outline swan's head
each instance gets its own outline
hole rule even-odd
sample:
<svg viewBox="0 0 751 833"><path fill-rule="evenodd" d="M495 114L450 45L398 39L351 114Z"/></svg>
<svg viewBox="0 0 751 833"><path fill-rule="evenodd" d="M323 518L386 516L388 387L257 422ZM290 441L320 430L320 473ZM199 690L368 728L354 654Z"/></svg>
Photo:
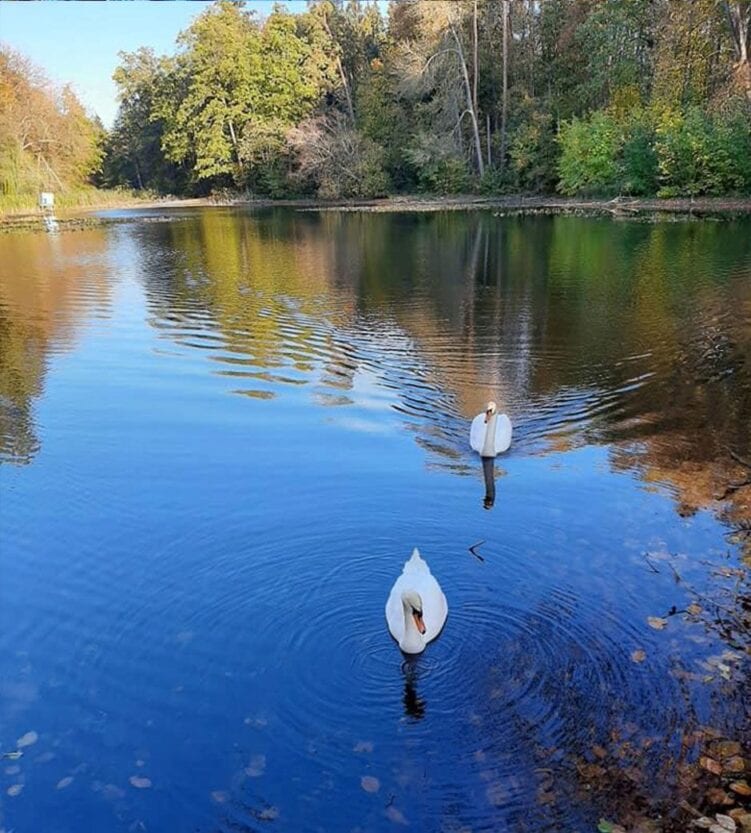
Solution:
<svg viewBox="0 0 751 833"><path fill-rule="evenodd" d="M486 406L485 415L485 422L487 423L490 417L497 412L497 404L493 401L489 401Z"/></svg>
<svg viewBox="0 0 751 833"><path fill-rule="evenodd" d="M412 591L407 591L402 594L402 602L405 610L405 614L411 615L416 627L420 634L425 634L426 630L423 618L423 609L422 600L418 592Z"/></svg>

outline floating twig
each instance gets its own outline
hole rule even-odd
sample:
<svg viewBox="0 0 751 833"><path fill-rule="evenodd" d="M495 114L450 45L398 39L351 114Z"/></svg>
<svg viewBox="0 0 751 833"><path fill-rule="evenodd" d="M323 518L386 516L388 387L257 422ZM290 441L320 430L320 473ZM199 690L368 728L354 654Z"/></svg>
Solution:
<svg viewBox="0 0 751 833"><path fill-rule="evenodd" d="M484 557L479 554L475 549L487 542L484 540L480 540L468 548L469 552L475 557L482 562L485 561Z"/></svg>
<svg viewBox="0 0 751 833"><path fill-rule="evenodd" d="M645 552L641 554L649 567L651 572L656 573L660 573L660 570L654 565L650 559L649 553Z"/></svg>

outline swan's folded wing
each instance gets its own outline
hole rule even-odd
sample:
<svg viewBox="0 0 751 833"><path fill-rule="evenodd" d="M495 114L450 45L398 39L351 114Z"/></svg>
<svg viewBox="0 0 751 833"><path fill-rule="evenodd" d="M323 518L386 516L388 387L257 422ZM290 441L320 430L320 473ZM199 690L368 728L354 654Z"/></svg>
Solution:
<svg viewBox="0 0 751 833"><path fill-rule="evenodd" d="M496 454L500 454L506 451L510 447L512 435L512 425L509 417L505 414L500 414L497 418L495 436L495 450Z"/></svg>
<svg viewBox="0 0 751 833"><path fill-rule="evenodd" d="M482 452L486 431L485 414L483 413L475 417L472 422L470 432L470 445L473 450L478 453Z"/></svg>

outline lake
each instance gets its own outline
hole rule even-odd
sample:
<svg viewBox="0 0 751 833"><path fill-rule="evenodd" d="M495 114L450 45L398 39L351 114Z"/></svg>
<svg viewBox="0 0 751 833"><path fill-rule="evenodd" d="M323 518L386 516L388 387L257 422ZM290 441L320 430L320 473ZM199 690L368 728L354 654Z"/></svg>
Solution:
<svg viewBox="0 0 751 833"><path fill-rule="evenodd" d="M103 225L55 234L24 232L0 235L0 778L0 830L54 833L118 831L480 831L593 831L601 817L619 822L676 811L681 798L695 798L703 756L722 758L717 742L750 740L751 700L747 697L751 488L742 485L751 451L751 220L626 221L572 217L496 217L490 212L373 214L218 208L105 212ZM445 631L421 656L406 662L387 632L383 608L391 586L417 545L449 598ZM514 422L514 443L496 462L491 485L468 445L469 422L492 397Z"/></svg>

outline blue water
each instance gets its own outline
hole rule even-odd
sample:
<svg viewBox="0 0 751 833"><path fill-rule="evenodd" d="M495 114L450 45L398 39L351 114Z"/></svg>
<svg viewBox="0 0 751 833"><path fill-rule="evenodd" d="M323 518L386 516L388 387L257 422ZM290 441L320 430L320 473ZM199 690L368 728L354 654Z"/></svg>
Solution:
<svg viewBox="0 0 751 833"><path fill-rule="evenodd" d="M31 232L0 236L0 754L0 830L54 833L133 831L422 831L585 830L622 799L622 782L587 776L595 746L613 755L625 737L641 748L642 779L626 776L635 801L671 800L675 759L683 732L707 723L734 737L746 726L748 707L732 682L745 672L737 635L685 607L724 586L716 571L739 568L743 542L715 499L723 447L748 454L751 405L751 226L747 221L646 224L567 218L500 219L484 214L366 216L278 211L254 214L217 208L182 212L122 212L104 226L52 235ZM418 545L448 597L449 617L443 634L417 660L405 661L387 631L382 610L389 590L414 546ZM486 510L482 466L467 449L468 422L492 396L515 422L515 445L495 466L496 503ZM724 678L701 665L724 651L738 652ZM668 617L665 631L649 627L649 616Z"/></svg>

